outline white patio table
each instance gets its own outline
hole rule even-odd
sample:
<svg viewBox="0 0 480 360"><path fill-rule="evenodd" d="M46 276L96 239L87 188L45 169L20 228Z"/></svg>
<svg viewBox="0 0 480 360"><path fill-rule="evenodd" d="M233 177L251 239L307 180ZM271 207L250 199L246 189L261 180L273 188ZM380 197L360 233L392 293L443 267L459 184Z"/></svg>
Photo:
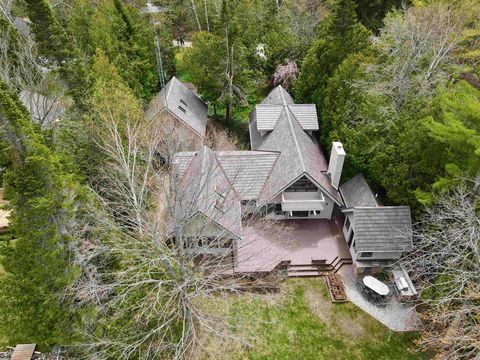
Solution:
<svg viewBox="0 0 480 360"><path fill-rule="evenodd" d="M389 290L388 286L374 277L372 276L364 276L363 281L364 285L378 294L382 296L385 296L389 294Z"/></svg>

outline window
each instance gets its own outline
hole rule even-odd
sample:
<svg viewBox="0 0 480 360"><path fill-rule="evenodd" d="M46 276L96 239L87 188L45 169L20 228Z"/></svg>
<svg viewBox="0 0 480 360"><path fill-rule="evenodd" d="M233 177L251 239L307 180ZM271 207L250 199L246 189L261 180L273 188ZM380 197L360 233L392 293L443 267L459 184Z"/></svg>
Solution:
<svg viewBox="0 0 480 360"><path fill-rule="evenodd" d="M346 217L345 223L345 227L347 231L348 232L350 228L350 221L348 217Z"/></svg>
<svg viewBox="0 0 480 360"><path fill-rule="evenodd" d="M225 210L224 201L223 201L219 199L217 199L214 204L215 208L216 208L221 211L224 212Z"/></svg>
<svg viewBox="0 0 480 360"><path fill-rule="evenodd" d="M291 211L290 213L290 217L308 217L309 213L308 211Z"/></svg>
<svg viewBox="0 0 480 360"><path fill-rule="evenodd" d="M188 107L188 104L182 99L180 99L180 102L186 107Z"/></svg>
<svg viewBox="0 0 480 360"><path fill-rule="evenodd" d="M362 258L368 258L372 257L373 253L374 252L362 252L361 255Z"/></svg>
<svg viewBox="0 0 480 360"><path fill-rule="evenodd" d="M318 189L309 179L304 176L285 190L287 192L316 192Z"/></svg>
<svg viewBox="0 0 480 360"><path fill-rule="evenodd" d="M348 246L351 246L353 241L354 235L354 231L352 230L348 238Z"/></svg>
<svg viewBox="0 0 480 360"><path fill-rule="evenodd" d="M182 112L186 114L186 111L183 107L179 106L178 107Z"/></svg>

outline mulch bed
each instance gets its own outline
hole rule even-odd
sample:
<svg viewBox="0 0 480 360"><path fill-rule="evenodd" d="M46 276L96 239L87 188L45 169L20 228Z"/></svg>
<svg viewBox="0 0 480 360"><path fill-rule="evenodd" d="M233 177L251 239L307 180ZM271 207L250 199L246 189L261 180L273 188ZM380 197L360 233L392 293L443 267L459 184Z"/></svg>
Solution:
<svg viewBox="0 0 480 360"><path fill-rule="evenodd" d="M346 302L348 301L348 297L346 293L342 278L340 274L330 274L326 276L326 280L330 295L333 302Z"/></svg>

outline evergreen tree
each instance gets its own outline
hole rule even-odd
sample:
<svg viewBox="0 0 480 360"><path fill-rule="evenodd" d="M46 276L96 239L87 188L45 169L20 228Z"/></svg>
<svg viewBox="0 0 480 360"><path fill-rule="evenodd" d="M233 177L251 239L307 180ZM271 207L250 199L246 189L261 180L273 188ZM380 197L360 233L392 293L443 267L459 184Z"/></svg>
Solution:
<svg viewBox="0 0 480 360"><path fill-rule="evenodd" d="M355 11L355 4L353 0L340 0L335 4L331 14L325 21L321 27L319 33L319 38L312 46L309 50L303 62L299 76L294 87L296 99L298 101L307 103L312 102L317 105L317 110L320 115L320 123L322 114L324 91L328 81L336 69L349 54L357 52L365 48L368 44L368 39L369 33L367 29L357 22Z"/></svg>
<svg viewBox="0 0 480 360"><path fill-rule="evenodd" d="M57 61L59 63L67 59L71 52L70 43L68 40L65 30L57 20L48 3L44 0L25 0L27 7L29 17L32 22L32 27L36 42L37 42L40 54L48 59Z"/></svg>
<svg viewBox="0 0 480 360"><path fill-rule="evenodd" d="M0 279L0 335L5 337L11 343L33 342L48 346L56 344L68 344L72 339L72 324L76 315L70 312L68 305L62 301L66 287L76 275L78 269L71 263L72 228L74 224L74 216L80 200L79 191L72 176L64 172L62 158L52 152L43 136L32 124L27 112L16 95L7 88L4 84L0 82L0 102L1 136L9 146L12 156L12 162L4 177L5 195L9 201L12 212L10 219L14 240L6 243L2 248L0 260L5 273Z"/></svg>
<svg viewBox="0 0 480 360"><path fill-rule="evenodd" d="M480 173L480 91L476 89L465 81L460 81L451 87L441 91L438 96L436 108L433 110L433 114L425 119L427 128L434 139L444 145L447 153L445 168L445 175L437 180L433 186L434 189L442 191L449 190L458 183L458 176L465 175L473 177Z"/></svg>
<svg viewBox="0 0 480 360"><path fill-rule="evenodd" d="M409 0L355 0L356 4L357 4L356 11L359 20L364 26L373 31L377 31L381 28L383 20L386 14L393 9L400 9L405 6L409 6L412 2Z"/></svg>

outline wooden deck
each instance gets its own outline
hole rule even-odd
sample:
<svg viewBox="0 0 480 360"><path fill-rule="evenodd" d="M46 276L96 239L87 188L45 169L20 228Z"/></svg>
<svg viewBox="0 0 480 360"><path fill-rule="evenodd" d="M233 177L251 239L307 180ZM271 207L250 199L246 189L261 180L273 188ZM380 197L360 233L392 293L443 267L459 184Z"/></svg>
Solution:
<svg viewBox="0 0 480 360"><path fill-rule="evenodd" d="M32 358L36 348L36 344L20 344L15 347L15 349L11 358L11 360L31 360Z"/></svg>
<svg viewBox="0 0 480 360"><path fill-rule="evenodd" d="M251 227L244 228L244 237L235 250L235 273L256 273L267 272L280 268L284 268L288 271L288 275L293 277L302 276L318 276L337 271L344 263L351 263L351 256L338 223L334 220L312 219L304 219L300 220L281 220L293 228L283 238L277 234L273 234Z"/></svg>

